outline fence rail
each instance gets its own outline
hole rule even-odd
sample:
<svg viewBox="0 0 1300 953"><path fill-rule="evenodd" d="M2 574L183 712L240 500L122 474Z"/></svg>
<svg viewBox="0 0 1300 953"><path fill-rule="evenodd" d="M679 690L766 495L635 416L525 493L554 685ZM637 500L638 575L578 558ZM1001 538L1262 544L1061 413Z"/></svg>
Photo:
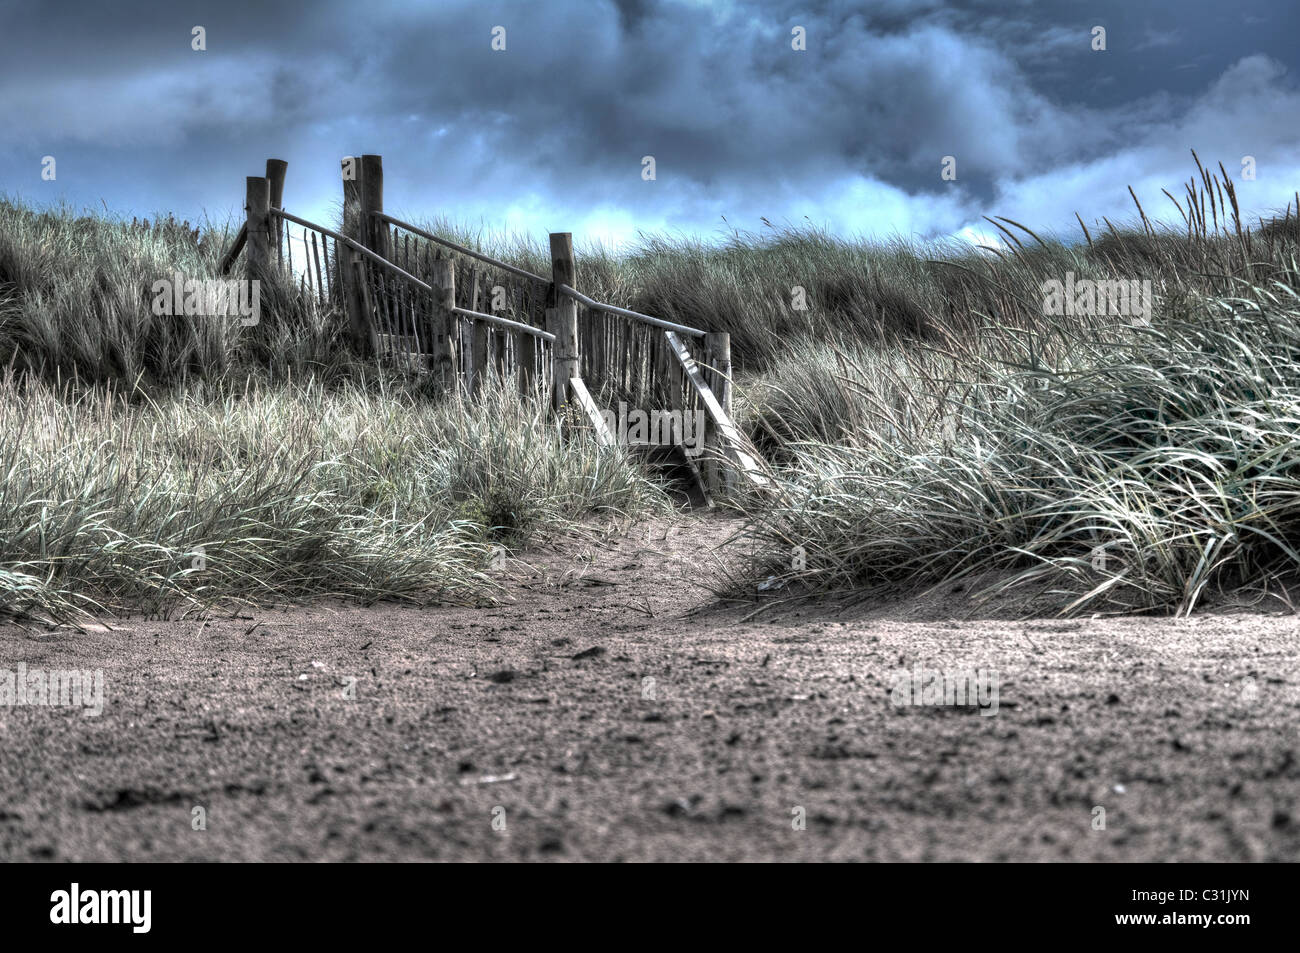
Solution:
<svg viewBox="0 0 1300 953"><path fill-rule="evenodd" d="M708 495L740 478L757 487L769 484L761 459L731 419L730 340L726 332L709 332L596 300L576 289L576 266L571 233L550 234L552 273L550 279L437 235L383 212L383 159L368 155L343 159L343 223L337 231L282 209L286 162L268 159L266 176L246 179L246 221L220 264L226 274L242 251L249 278L287 275L347 315L350 338L357 353L441 376L444 385L477 394L514 376L525 393L538 388L550 393L557 413L569 405L584 413L603 446L616 442L599 404L633 400L641 408L661 406L671 422L670 441L683 450L685 414L703 417L705 453L702 474L689 454L682 454ZM301 269L294 268L292 224L301 228ZM491 301L486 311L480 305L480 281L487 278Z"/></svg>
<svg viewBox="0 0 1300 953"><path fill-rule="evenodd" d="M560 285L557 291L574 299L590 309L630 318L645 324L681 334L703 338L707 332L643 314L638 312L596 301L566 285Z"/></svg>
<svg viewBox="0 0 1300 953"><path fill-rule="evenodd" d="M461 316L476 320L480 320L490 324L537 337L550 343L555 342L555 335L536 327L523 323L476 311L455 307L452 311Z"/></svg>
<svg viewBox="0 0 1300 953"><path fill-rule="evenodd" d="M530 279L542 284L549 284L551 280L518 267L439 236L395 218L382 212L374 212L375 217L389 224L430 241L524 278Z"/></svg>

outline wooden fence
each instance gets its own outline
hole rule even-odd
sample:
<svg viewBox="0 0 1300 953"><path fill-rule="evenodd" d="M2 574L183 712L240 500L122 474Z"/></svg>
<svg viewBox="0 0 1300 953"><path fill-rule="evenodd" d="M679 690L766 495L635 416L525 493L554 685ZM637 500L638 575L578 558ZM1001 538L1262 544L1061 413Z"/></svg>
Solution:
<svg viewBox="0 0 1300 953"><path fill-rule="evenodd" d="M600 401L685 414L700 412L705 424L702 470L686 452L683 456L708 496L739 478L759 487L769 483L756 453L731 420L731 366L729 334L700 330L595 300L577 290L577 269L571 233L550 234L551 275L540 275L436 235L384 212L382 157L369 155L343 159L343 221L338 231L291 214L282 207L287 162L268 159L266 175L246 179L246 222L220 264L226 274L243 251L247 278L289 277L322 304L346 315L351 343L359 355L440 377L443 384L475 394L513 379L524 392L545 388L557 413L570 406L578 407L605 445L617 442L600 410ZM680 449L683 434L673 429L672 440Z"/></svg>

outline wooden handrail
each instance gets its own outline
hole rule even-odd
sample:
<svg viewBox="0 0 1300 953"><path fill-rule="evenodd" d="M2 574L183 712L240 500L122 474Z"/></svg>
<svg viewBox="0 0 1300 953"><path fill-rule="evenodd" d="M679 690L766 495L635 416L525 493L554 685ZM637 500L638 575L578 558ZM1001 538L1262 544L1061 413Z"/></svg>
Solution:
<svg viewBox="0 0 1300 953"><path fill-rule="evenodd" d="M701 338L707 335L704 331L656 318L637 312L596 301L581 293L566 284L560 284L557 290L592 309L623 316L672 332Z"/></svg>
<svg viewBox="0 0 1300 953"><path fill-rule="evenodd" d="M682 366L689 381L696 391L706 409L714 419L720 433L729 445L739 467L752 482L759 486L765 486L770 482L755 459L742 449L744 439L701 374L698 365L676 333L669 331L664 333L671 351Z"/></svg>
<svg viewBox="0 0 1300 953"><path fill-rule="evenodd" d="M555 342L555 335L534 326L489 314L462 308L456 307L451 310L456 314L476 320L481 320L505 328L522 333L528 334L551 343Z"/></svg>
<svg viewBox="0 0 1300 953"><path fill-rule="evenodd" d="M274 217L279 217L317 231L345 244L349 248L389 270L405 278L429 293L437 294L434 288L356 241L338 232L279 209L271 208L268 213Z"/></svg>
<svg viewBox="0 0 1300 953"><path fill-rule="evenodd" d="M383 212L373 212L374 216L400 228L409 231L426 239L520 276L549 286L550 280L513 265L474 250L455 242L437 236L425 230L395 218Z"/></svg>
<svg viewBox="0 0 1300 953"><path fill-rule="evenodd" d="M429 240L500 268L516 275L549 285L548 279L436 235L382 212L373 212L374 216ZM624 316L665 330L696 337L704 337L704 331L594 300L566 284L561 284L557 290L592 309Z"/></svg>
<svg viewBox="0 0 1300 953"><path fill-rule="evenodd" d="M547 285L551 283L548 279L441 237L382 212L373 212L374 216L429 240L500 268L514 274ZM561 284L557 290L592 309L624 316L665 330L702 338L707 332L594 300L566 284Z"/></svg>

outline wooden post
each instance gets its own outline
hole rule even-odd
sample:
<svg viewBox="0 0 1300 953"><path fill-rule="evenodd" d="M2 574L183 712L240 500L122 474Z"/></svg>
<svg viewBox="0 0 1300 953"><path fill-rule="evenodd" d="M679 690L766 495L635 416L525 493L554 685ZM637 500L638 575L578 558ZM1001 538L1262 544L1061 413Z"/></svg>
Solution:
<svg viewBox="0 0 1300 953"><path fill-rule="evenodd" d="M270 243L272 231L269 213L270 182L266 177L246 177L246 222L247 232L246 257L246 275L249 280L265 280L270 272Z"/></svg>
<svg viewBox="0 0 1300 953"><path fill-rule="evenodd" d="M682 366L665 341L661 340L661 346L664 357L664 385L667 391L667 406L665 410L687 412L685 401L685 376ZM679 439L684 434L678 434Z"/></svg>
<svg viewBox="0 0 1300 953"><path fill-rule="evenodd" d="M435 356L439 373L446 387L454 386L457 380L456 367L456 356L454 344L454 331L456 316L453 310L455 306L455 273L454 262L449 259L439 259L434 261L430 284L438 291L437 307L440 313L435 315L435 322L446 331L438 339L438 352Z"/></svg>
<svg viewBox="0 0 1300 953"><path fill-rule="evenodd" d="M705 361L708 366L705 370L704 379L730 419L732 411L731 362L730 338L728 332L710 332L705 334ZM734 473L723 464L727 458L721 436L715 423L706 413L705 482L710 492L715 493L725 485L729 487L734 479Z"/></svg>
<svg viewBox="0 0 1300 953"><path fill-rule="evenodd" d="M577 302L557 290L561 283L576 288L576 270L571 233L551 233L549 237L552 262L552 282L548 303L548 314L551 325L550 330L555 336L552 359L552 404L557 413L569 400L569 380L579 374L579 360Z"/></svg>
<svg viewBox="0 0 1300 953"><path fill-rule="evenodd" d="M486 387L486 379L489 365L487 352L488 344L488 323L478 318L473 324L472 357L472 378L474 393L478 395L485 393Z"/></svg>
<svg viewBox="0 0 1300 953"><path fill-rule="evenodd" d="M354 351L359 355L368 357L377 351L377 337L366 310L356 262L360 262L360 256L344 244L336 242L335 247L338 264L341 297L348 317L349 333ZM344 157L342 161L343 207L341 229L342 233L363 243L360 228L361 197L359 176L360 157Z"/></svg>
<svg viewBox="0 0 1300 953"><path fill-rule="evenodd" d="M393 259L388 224L370 213L383 212L383 177L382 156L368 154L360 157L359 174L359 216L357 241L389 262ZM382 321L386 327L395 324L393 300L387 293L377 293L377 298L374 302L376 318ZM373 264L367 263L368 270L374 268Z"/></svg>
<svg viewBox="0 0 1300 953"><path fill-rule="evenodd" d="M438 355L442 353L444 346L445 329L441 317L441 309L436 302L429 302L422 297L426 334L425 339L428 343L428 349L425 358L427 369L435 375L439 373ZM423 251L422 270L417 273L428 281L432 281L433 261L427 244Z"/></svg>
<svg viewBox="0 0 1300 953"><path fill-rule="evenodd" d="M467 368L469 374L472 393L479 396L484 392L483 382L487 369L487 352L488 324L482 320L474 319L469 325L469 360ZM479 276L477 267L471 267L470 272L471 289L469 310L480 311Z"/></svg>
<svg viewBox="0 0 1300 953"><path fill-rule="evenodd" d="M365 246L380 255L386 260L392 260L392 251L388 224L371 213L384 212L382 156L376 155L362 155L361 160L361 181L362 242Z"/></svg>
<svg viewBox="0 0 1300 953"><path fill-rule="evenodd" d="M287 161L279 159L268 159L266 163L266 177L269 181L270 185L269 203L272 208L283 209L283 196L287 165ZM275 236L277 252L283 248L284 224L283 219L275 218L273 222L275 229Z"/></svg>

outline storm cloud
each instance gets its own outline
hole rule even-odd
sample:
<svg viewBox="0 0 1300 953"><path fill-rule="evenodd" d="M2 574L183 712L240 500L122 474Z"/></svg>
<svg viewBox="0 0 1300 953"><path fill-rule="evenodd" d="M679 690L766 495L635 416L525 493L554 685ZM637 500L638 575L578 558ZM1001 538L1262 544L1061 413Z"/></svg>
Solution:
<svg viewBox="0 0 1300 953"><path fill-rule="evenodd" d="M1289 4L1176 2L1019 3L997 2L677 2L201 3L0 3L0 191L29 200L108 208L127 215L238 216L243 180L272 155L290 160L286 205L303 214L327 218L338 199L337 158L366 151L384 154L389 206L399 213L528 231L572 230L577 238L619 242L642 230L716 234L723 225L758 230L763 221L819 224L843 235L984 235L982 215L998 214L1070 235L1076 210L1087 220L1133 216L1127 185L1162 216L1160 187L1175 192L1192 171L1190 149L1236 173L1247 154L1257 161L1258 179L1241 183L1242 202L1255 214L1284 206L1300 184L1300 92L1294 43L1300 16ZM57 159L57 180L41 181L41 159ZM957 180L940 179L943 156L956 159ZM1093 26L1107 29L1107 50L1092 50ZM206 29L206 51L190 49L195 25ZM642 157L655 157L656 179L642 179ZM505 50L492 49L493 28L505 28ZM806 51L791 48L796 27L806 35Z"/></svg>

